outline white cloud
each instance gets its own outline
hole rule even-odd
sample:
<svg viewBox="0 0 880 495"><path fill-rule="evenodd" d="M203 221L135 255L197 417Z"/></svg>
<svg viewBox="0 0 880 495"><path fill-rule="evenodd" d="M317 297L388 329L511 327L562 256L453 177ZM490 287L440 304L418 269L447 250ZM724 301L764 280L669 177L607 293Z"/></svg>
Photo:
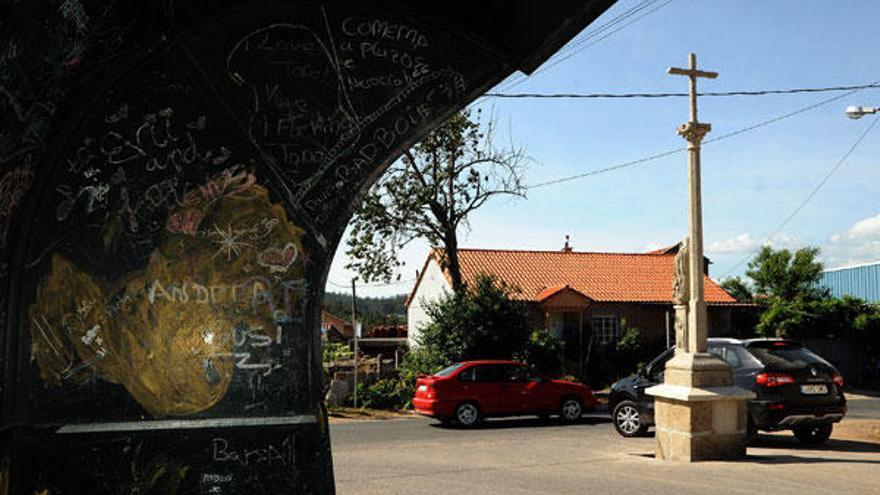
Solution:
<svg viewBox="0 0 880 495"><path fill-rule="evenodd" d="M767 245L776 249L788 249L804 247L803 243L800 238L790 235L786 235L778 235L769 240L765 241L762 245Z"/></svg>
<svg viewBox="0 0 880 495"><path fill-rule="evenodd" d="M758 243L748 232L731 238L715 241L709 244L707 251L708 253L717 254L742 253L750 250L756 247Z"/></svg>
<svg viewBox="0 0 880 495"><path fill-rule="evenodd" d="M878 215L861 220L855 223L846 233L849 238L854 239L870 237L880 237L880 213Z"/></svg>
<svg viewBox="0 0 880 495"><path fill-rule="evenodd" d="M648 252L657 250L669 247L672 243L664 243L656 241L652 241L647 243L643 246L642 251Z"/></svg>
<svg viewBox="0 0 880 495"><path fill-rule="evenodd" d="M803 243L799 237L783 234L774 236L772 239L762 241L753 237L750 233L744 233L733 237L712 242L708 246L706 250L707 255L714 256L732 254L744 254L757 249L759 246L766 245L776 249L793 249L802 247Z"/></svg>
<svg viewBox="0 0 880 495"><path fill-rule="evenodd" d="M828 243L824 249L826 265L831 268L854 264L876 261L880 260L880 214L857 221L847 230L831 235Z"/></svg>

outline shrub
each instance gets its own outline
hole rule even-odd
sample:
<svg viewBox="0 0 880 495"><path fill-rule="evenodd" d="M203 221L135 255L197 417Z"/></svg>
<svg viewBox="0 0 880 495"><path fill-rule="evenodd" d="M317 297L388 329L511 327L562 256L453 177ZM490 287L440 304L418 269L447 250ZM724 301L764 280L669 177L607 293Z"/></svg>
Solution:
<svg viewBox="0 0 880 495"><path fill-rule="evenodd" d="M539 370L553 376L557 376L562 372L563 364L564 341L547 330L535 330L530 336L520 357L522 360L535 367Z"/></svg>
<svg viewBox="0 0 880 495"><path fill-rule="evenodd" d="M524 303L510 298L515 289L489 276L480 275L472 286L427 305L426 311L431 321L420 329L419 345L445 363L476 359L508 359L523 351L530 334L528 314Z"/></svg>
<svg viewBox="0 0 880 495"><path fill-rule="evenodd" d="M343 360L351 359L352 355L352 352L347 344L343 343L324 343L322 347L322 360L325 364Z"/></svg>
<svg viewBox="0 0 880 495"><path fill-rule="evenodd" d="M623 332L622 335L615 345L615 359L616 369L618 377L622 376L626 376L638 370L639 366L643 364L646 358L646 350L641 338L639 329L635 327L627 327L625 320L621 322Z"/></svg>
<svg viewBox="0 0 880 495"><path fill-rule="evenodd" d="M404 409L411 399L411 394L407 395L406 390L402 387L400 379L389 378L384 379L380 379L372 383L359 383L357 387L358 402L361 407L375 409L384 409L397 410Z"/></svg>
<svg viewBox="0 0 880 495"><path fill-rule="evenodd" d="M362 407L376 409L403 410L411 407L411 400L415 391L415 384L419 376L432 374L451 364L441 360L435 355L418 346L406 354L397 370L395 376L372 381L361 382L357 384L358 405ZM352 406L353 394L348 397L348 404Z"/></svg>

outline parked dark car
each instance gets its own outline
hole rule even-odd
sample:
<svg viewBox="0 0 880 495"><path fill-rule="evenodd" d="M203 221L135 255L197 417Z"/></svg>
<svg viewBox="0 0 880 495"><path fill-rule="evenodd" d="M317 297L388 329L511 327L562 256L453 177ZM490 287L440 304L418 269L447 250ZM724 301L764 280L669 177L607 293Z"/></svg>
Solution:
<svg viewBox="0 0 880 495"><path fill-rule="evenodd" d="M756 399L748 401L748 419L749 437L754 436L758 430L768 431L791 430L801 442L814 444L823 442L830 437L834 423L841 421L847 411L843 378L832 365L796 341L777 339L757 339L743 340L723 338L709 338L708 351L724 359L733 369L734 385L756 392ZM674 348L669 348L649 363L643 372L621 380L612 385L609 400L613 423L620 434L626 437L642 436L653 425L654 398L644 393L646 388L662 382L665 362L673 356Z"/></svg>
<svg viewBox="0 0 880 495"><path fill-rule="evenodd" d="M532 368L517 362L496 360L484 360L457 363L432 375L418 379L412 403L416 413L439 419L445 423L454 421L464 426L472 426L484 417L495 416L537 415L542 417L557 414L565 421L571 422L580 418L584 412L593 410L598 402L590 388L580 383L552 379Z"/></svg>

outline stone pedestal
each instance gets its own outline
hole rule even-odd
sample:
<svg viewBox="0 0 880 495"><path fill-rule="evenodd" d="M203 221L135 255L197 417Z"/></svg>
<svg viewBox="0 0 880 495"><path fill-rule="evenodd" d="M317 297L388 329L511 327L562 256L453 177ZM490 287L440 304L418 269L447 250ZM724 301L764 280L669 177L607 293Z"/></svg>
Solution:
<svg viewBox="0 0 880 495"><path fill-rule="evenodd" d="M747 422L746 401L754 397L753 392L733 386L732 371L728 364L712 354L678 352L666 365L663 384L648 388L647 393L655 397L656 457L664 460L690 462L705 460L729 460L743 457L746 452L746 427Z"/></svg>

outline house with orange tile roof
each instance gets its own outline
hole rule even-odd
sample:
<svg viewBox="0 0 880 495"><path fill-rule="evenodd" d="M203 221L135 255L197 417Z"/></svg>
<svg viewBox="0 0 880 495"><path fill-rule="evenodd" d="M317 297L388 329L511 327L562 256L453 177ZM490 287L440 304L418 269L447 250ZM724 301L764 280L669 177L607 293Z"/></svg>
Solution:
<svg viewBox="0 0 880 495"><path fill-rule="evenodd" d="M622 326L638 328L644 343L657 348L665 346L668 338L674 338L673 286L675 247L644 253L577 252L571 249L567 244L561 251L543 251L480 249L459 249L459 258L463 281L470 284L481 274L491 275L517 289L512 297L525 301L530 307L535 329L544 328L572 343L592 343L598 346L612 344L620 338ZM451 279L441 268L439 250L430 252L407 300L410 346L415 343L421 326L427 322L426 304L451 292ZM747 305L741 304L704 273L705 298L707 303L710 336L730 335L732 311Z"/></svg>

